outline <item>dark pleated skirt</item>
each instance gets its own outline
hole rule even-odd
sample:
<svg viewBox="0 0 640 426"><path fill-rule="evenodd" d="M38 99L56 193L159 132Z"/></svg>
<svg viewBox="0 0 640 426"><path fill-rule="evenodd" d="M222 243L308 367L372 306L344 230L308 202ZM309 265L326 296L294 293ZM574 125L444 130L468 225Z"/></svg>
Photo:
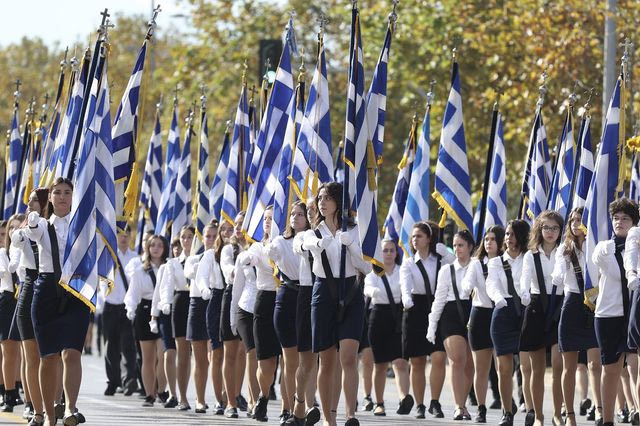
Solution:
<svg viewBox="0 0 640 426"><path fill-rule="evenodd" d="M303 352L310 351L312 347L311 310L311 302L313 287L311 286L300 286L298 290L296 312L296 336L298 352Z"/></svg>
<svg viewBox="0 0 640 426"><path fill-rule="evenodd" d="M210 301L205 300L200 297L191 297L190 302L188 315L186 339L190 341L197 341L208 340L209 336L207 331L206 320L206 314L208 303Z"/></svg>
<svg viewBox="0 0 640 426"><path fill-rule="evenodd" d="M255 348L255 344L253 330L253 314L242 309L238 307L237 318L237 328L238 334L244 346L247 353Z"/></svg>
<svg viewBox="0 0 640 426"><path fill-rule="evenodd" d="M549 325L547 315L543 309L542 300L539 295L533 294L529 305L525 308L520 340L520 351L528 352L529 351L536 351L542 348L549 348L558 343L558 320L553 319ZM562 307L563 300L563 296L556 295L555 303ZM547 309L552 311L554 308L551 302L552 297L549 295L549 303Z"/></svg>
<svg viewBox="0 0 640 426"><path fill-rule="evenodd" d="M187 329L187 325L190 301L189 292L187 291L176 291L174 295L172 311L172 321L174 337L177 338L182 337L186 337Z"/></svg>
<svg viewBox="0 0 640 426"><path fill-rule="evenodd" d="M471 302L468 300L461 300L460 303L462 307L463 315L461 319L455 301L450 301L446 303L439 321L438 322L438 328L443 341L452 336L457 335L467 339L468 331L467 326L469 319L470 308Z"/></svg>
<svg viewBox="0 0 640 426"><path fill-rule="evenodd" d="M296 317L297 309L298 289L294 283L281 285L277 291L275 303L275 308L273 317L273 321L278 340L283 348L297 347L296 328Z"/></svg>
<svg viewBox="0 0 640 426"><path fill-rule="evenodd" d="M582 297L577 293L570 293L565 298L562 308L560 318L558 329L558 347L560 352L568 352L583 351L597 347L597 343L593 321L593 315L586 311L589 309L584 305Z"/></svg>
<svg viewBox="0 0 640 426"><path fill-rule="evenodd" d="M26 269L26 276L21 288L16 307L16 321L21 340L27 340L35 338L31 313L31 307L33 299L33 294L34 284L38 277L38 270Z"/></svg>
<svg viewBox="0 0 640 426"><path fill-rule="evenodd" d="M150 314L152 301L147 299L143 299L138 305L136 309L136 314L133 322L134 334L136 341L151 341L160 338L160 333L152 333L150 329L149 322L152 319Z"/></svg>
<svg viewBox="0 0 640 426"><path fill-rule="evenodd" d="M514 302L512 298L506 298L507 305L499 309L494 308L491 320L490 333L494 348L497 356L512 354L517 354L519 351L519 346L521 327L521 315L517 315L514 308Z"/></svg>
<svg viewBox="0 0 640 426"><path fill-rule="evenodd" d="M472 307L469 320L468 333L468 339L472 351L476 351L493 348L493 343L490 334L491 320L493 313L493 308Z"/></svg>
<svg viewBox="0 0 640 426"><path fill-rule="evenodd" d="M227 285L224 290L221 303L220 324L220 341L224 342L227 341L231 341L240 339L240 336L233 333L231 329L230 322L230 312L232 299L232 295L233 285Z"/></svg>
<svg viewBox="0 0 640 426"><path fill-rule="evenodd" d="M172 318L171 314L167 315L161 313L157 319L158 328L163 342L164 350L176 349L176 345L173 330Z"/></svg>
<svg viewBox="0 0 640 426"><path fill-rule="evenodd" d="M219 289L212 289L212 296L207 305L206 318L206 323L208 335L211 343L211 348L214 350L222 346L222 343L220 339L220 322L223 290Z"/></svg>
<svg viewBox="0 0 640 426"><path fill-rule="evenodd" d="M390 304L377 304L372 306L369 322L368 335L375 363L384 363L391 362L402 357L402 333L400 328L396 326L396 321ZM398 303L395 308L398 321L401 321L402 309L402 304Z"/></svg>
<svg viewBox="0 0 640 426"><path fill-rule="evenodd" d="M403 357L407 359L414 357L418 357L432 354L433 352L444 351L443 339L438 329L436 333L436 342L433 344L427 341L426 336L428 328L429 303L426 295L412 294L414 306L403 312L402 321L402 347Z"/></svg>
<svg viewBox="0 0 640 426"><path fill-rule="evenodd" d="M256 295L253 318L253 333L256 350L256 355L258 360L265 360L281 354L281 347L275 329L273 320L275 307L276 291L271 291L259 290Z"/></svg>
<svg viewBox="0 0 640 426"><path fill-rule="evenodd" d="M15 333L12 339L10 335L11 327L15 313L16 303L14 292L8 291L4 291L0 293L0 341L9 340L15 340Z"/></svg>

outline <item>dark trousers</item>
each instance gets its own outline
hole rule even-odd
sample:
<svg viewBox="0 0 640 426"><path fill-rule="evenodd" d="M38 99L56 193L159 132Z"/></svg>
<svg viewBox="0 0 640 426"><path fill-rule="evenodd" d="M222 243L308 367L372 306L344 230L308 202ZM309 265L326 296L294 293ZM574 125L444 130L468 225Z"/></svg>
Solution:
<svg viewBox="0 0 640 426"><path fill-rule="evenodd" d="M137 378L136 350L131 321L126 317L126 313L124 305L116 305L105 303L104 311L102 317L104 337L106 344L105 359L106 373L109 384L117 386L129 385L130 382L134 382ZM121 363L122 355L124 358L124 366L125 372L124 377L121 373Z"/></svg>

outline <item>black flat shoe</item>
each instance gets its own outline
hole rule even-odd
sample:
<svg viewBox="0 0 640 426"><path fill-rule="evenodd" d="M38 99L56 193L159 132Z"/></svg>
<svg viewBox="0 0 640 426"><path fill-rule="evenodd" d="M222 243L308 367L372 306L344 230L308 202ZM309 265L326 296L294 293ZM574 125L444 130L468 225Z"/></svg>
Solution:
<svg viewBox="0 0 640 426"><path fill-rule="evenodd" d="M224 416L228 418L235 419L239 418L238 417L238 415L237 408L233 407L228 407L225 411Z"/></svg>
<svg viewBox="0 0 640 426"><path fill-rule="evenodd" d="M499 426L513 426L513 417L512 413L508 412L504 413L500 421Z"/></svg>
<svg viewBox="0 0 640 426"><path fill-rule="evenodd" d="M203 414L207 412L206 405L202 405L196 404L196 407L194 412L198 414Z"/></svg>
<svg viewBox="0 0 640 426"><path fill-rule="evenodd" d="M321 417L321 414L319 408L315 406L313 406L307 410L305 414L304 422L304 426L312 426L319 422Z"/></svg>
<svg viewBox="0 0 640 426"><path fill-rule="evenodd" d="M167 391L163 391L165 392L159 392L157 395L158 399L162 404L166 403L169 398L169 392Z"/></svg>
<svg viewBox="0 0 640 426"><path fill-rule="evenodd" d="M285 411L282 412L279 417L279 422L280 426L284 426L285 425L287 421L291 416L289 412L285 410Z"/></svg>
<svg viewBox="0 0 640 426"><path fill-rule="evenodd" d="M502 402L498 399L495 399L491 404L489 407L489 409L500 409L502 408L501 403Z"/></svg>
<svg viewBox="0 0 640 426"><path fill-rule="evenodd" d="M66 426L77 426L79 423L77 417L73 414L69 414L71 415L64 416L63 421L63 425Z"/></svg>
<svg viewBox="0 0 640 426"><path fill-rule="evenodd" d="M267 413L267 409L269 398L264 396L260 396L257 404L254 410L255 420L262 422L268 421Z"/></svg>
<svg viewBox="0 0 640 426"><path fill-rule="evenodd" d="M592 402L588 397L580 402L579 411L579 415L584 417L587 413L587 409L588 411L590 409L592 405Z"/></svg>
<svg viewBox="0 0 640 426"><path fill-rule="evenodd" d="M485 405L479 405L478 407L478 411L475 419L475 423L486 423L486 417L487 409Z"/></svg>
<svg viewBox="0 0 640 426"><path fill-rule="evenodd" d="M58 419L62 419L64 418L65 410L65 404L59 403L60 404L55 404L54 409L56 420Z"/></svg>
<svg viewBox="0 0 640 426"><path fill-rule="evenodd" d="M370 395L366 395L368 396L365 396L362 403L364 412L365 411L372 411L374 407L374 404Z"/></svg>
<svg viewBox="0 0 640 426"><path fill-rule="evenodd" d="M360 424L358 419L354 417L351 417L345 422L345 426L359 426Z"/></svg>
<svg viewBox="0 0 640 426"><path fill-rule="evenodd" d="M413 398L410 394L407 394L400 402L397 410L396 411L397 414L402 415L406 415L410 413L412 408L413 408L414 403L414 399Z"/></svg>
<svg viewBox="0 0 640 426"><path fill-rule="evenodd" d="M178 403L177 398L173 397L171 397L163 404L164 408L174 408L178 406Z"/></svg>
<svg viewBox="0 0 640 426"><path fill-rule="evenodd" d="M444 414L442 410L441 405L438 400L431 400L431 402L428 411L433 417L438 418L444 418Z"/></svg>
<svg viewBox="0 0 640 426"><path fill-rule="evenodd" d="M34 414L34 416L33 416L28 424L28 426L44 426L44 415L42 414Z"/></svg>
<svg viewBox="0 0 640 426"><path fill-rule="evenodd" d="M533 426L533 425L535 421L535 411L532 409L526 413L524 425L527 426Z"/></svg>
<svg viewBox="0 0 640 426"><path fill-rule="evenodd" d="M457 408L454 412L453 420L455 421L459 421L464 420L464 410L460 408Z"/></svg>
<svg viewBox="0 0 640 426"><path fill-rule="evenodd" d="M111 396L115 395L117 387L113 385L109 384L105 390L104 393L105 396Z"/></svg>
<svg viewBox="0 0 640 426"><path fill-rule="evenodd" d="M242 394L239 394L236 398L237 408L238 410L243 411L247 411L248 406L248 402L247 401Z"/></svg>
<svg viewBox="0 0 640 426"><path fill-rule="evenodd" d="M186 403L181 403L175 408L179 411L187 411L191 409L190 405L189 404L185 402Z"/></svg>
<svg viewBox="0 0 640 426"><path fill-rule="evenodd" d="M384 403L376 403L376 405L373 411L373 415L376 416L386 416L385 407L384 408Z"/></svg>
<svg viewBox="0 0 640 426"><path fill-rule="evenodd" d="M416 419L425 419L425 414L426 408L424 404L418 404L416 408Z"/></svg>
<svg viewBox="0 0 640 426"><path fill-rule="evenodd" d="M303 418L299 418L292 415L288 418L284 424L286 425L284 426L304 426L305 424L305 419Z"/></svg>
<svg viewBox="0 0 640 426"><path fill-rule="evenodd" d="M81 424L86 422L86 420L83 414L79 412L77 408L76 407L74 414L74 415L77 419L79 424Z"/></svg>

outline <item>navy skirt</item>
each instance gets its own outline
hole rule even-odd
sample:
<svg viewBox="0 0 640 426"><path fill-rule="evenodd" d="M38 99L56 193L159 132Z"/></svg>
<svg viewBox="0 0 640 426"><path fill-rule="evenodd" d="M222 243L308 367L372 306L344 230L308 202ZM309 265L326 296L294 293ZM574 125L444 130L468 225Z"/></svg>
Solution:
<svg viewBox="0 0 640 426"><path fill-rule="evenodd" d="M11 327L15 313L16 303L14 292L10 291L2 291L0 294L0 341L10 340L16 340L15 338L11 338L10 333Z"/></svg>
<svg viewBox="0 0 640 426"><path fill-rule="evenodd" d="M337 345L340 340L349 339L360 341L362 334L364 319L364 299L361 285L354 276L346 278L344 292L345 296L352 292L351 300L346 301L343 314L342 321L338 323L338 301L332 297L328 282L324 278L316 277L313 289L311 304L312 342L312 350L316 353L326 350ZM352 291L353 285L358 287Z"/></svg>
<svg viewBox="0 0 640 426"><path fill-rule="evenodd" d="M396 311L395 315L390 304L377 304L373 306L369 319L368 335L375 363L384 363L391 362L402 357L402 333L400 327L396 327L396 318L400 323L402 312L402 303L397 303L394 307Z"/></svg>
<svg viewBox="0 0 640 426"><path fill-rule="evenodd" d="M426 336L428 328L428 318L430 307L427 295L412 294L412 298L414 306L404 311L402 318L402 352L405 359L429 355L436 352L445 350L442 337L438 329L436 333L436 340L435 345L427 341Z"/></svg>
<svg viewBox="0 0 640 426"><path fill-rule="evenodd" d="M629 348L636 350L640 347L640 291L637 290L632 292L631 297L631 306L629 315L628 334L628 340L627 344Z"/></svg>
<svg viewBox="0 0 640 426"><path fill-rule="evenodd" d="M31 312L36 340L37 340L41 357L59 353L66 349L74 349L80 352L83 350L85 338L89 325L90 309L86 304L59 286L58 282L59 278L52 273L40 273L35 285Z"/></svg>
<svg viewBox="0 0 640 426"><path fill-rule="evenodd" d="M208 303L206 313L206 325L208 334L211 344L211 348L214 350L220 348L222 345L220 338L220 322L221 306L223 294L223 290L219 289L212 289L212 296Z"/></svg>
<svg viewBox="0 0 640 426"><path fill-rule="evenodd" d="M624 317L599 318L597 316L594 320L594 327L598 344L600 349L602 365L609 365L617 362L621 356L627 353L632 352L627 345L627 327L625 327L625 321Z"/></svg>
<svg viewBox="0 0 640 426"><path fill-rule="evenodd" d="M560 320L558 328L558 347L560 352L569 352L582 351L598 347L593 322L593 314L588 311L588 307L583 303L583 299L580 294L571 292L565 297L560 316Z"/></svg>
<svg viewBox="0 0 640 426"><path fill-rule="evenodd" d="M31 313L31 307L33 299L33 292L34 284L38 277L38 270L26 269L26 276L21 288L16 307L16 321L21 340L29 340L35 338Z"/></svg>
<svg viewBox="0 0 640 426"><path fill-rule="evenodd" d="M162 338L164 349L166 351L172 349L176 350L176 345L174 336L173 331L172 319L171 315L166 315L161 312L158 318L157 317L157 322L159 331Z"/></svg>
<svg viewBox="0 0 640 426"><path fill-rule="evenodd" d="M494 308L472 307L468 325L468 340L472 351L476 351L493 348L493 343L491 339L490 332L491 320Z"/></svg>
<svg viewBox="0 0 640 426"><path fill-rule="evenodd" d="M520 343L520 350L525 352L536 351L542 348L550 349L554 345L558 343L558 330L559 316L556 320L556 311L559 315L563 301L563 296L555 295L555 302L552 295L549 296L548 313L545 313L540 295L533 294L529 305L525 308L521 332ZM548 319L550 314L553 319ZM553 303L557 304L554 307Z"/></svg>
<svg viewBox="0 0 640 426"><path fill-rule="evenodd" d="M440 320L438 322L438 328L443 341L452 336L456 335L467 339L468 330L467 325L469 320L470 306L471 302L468 300L460 300L463 315L461 319L458 311L456 301L450 301L445 304Z"/></svg>
<svg viewBox="0 0 640 426"><path fill-rule="evenodd" d="M370 323L369 325L369 319L371 312L371 298L365 296L364 298L365 308L365 312L362 333L358 350L360 352L365 349L370 347L369 332Z"/></svg>
<svg viewBox="0 0 640 426"><path fill-rule="evenodd" d="M174 295L172 313L172 319L174 338L186 337L188 315L189 311L190 299L188 291L176 291Z"/></svg>
<svg viewBox="0 0 640 426"><path fill-rule="evenodd" d="M497 356L516 354L519 352L519 346L521 327L521 315L517 315L514 308L514 302L512 298L506 298L507 305L499 309L494 308L492 315L490 329L490 333L494 348Z"/></svg>
<svg viewBox="0 0 640 426"><path fill-rule="evenodd" d="M238 340L240 337L232 332L230 325L230 314L232 298L232 294L233 286L228 284L224 289L221 302L220 325L220 333L219 337L221 342L229 341Z"/></svg>
<svg viewBox="0 0 640 426"><path fill-rule="evenodd" d="M256 356L258 360L265 360L281 354L281 347L276 332L273 321L275 308L276 291L272 291L258 290L255 301L253 319L253 333L256 350Z"/></svg>
<svg viewBox="0 0 640 426"><path fill-rule="evenodd" d="M284 283L277 291L275 302L275 308L273 316L273 321L278 340L283 348L297 347L296 328L296 318L297 308L298 288L295 283Z"/></svg>
<svg viewBox="0 0 640 426"><path fill-rule="evenodd" d="M159 333L151 333L149 322L152 319L150 314L152 301L147 299L142 299L136 308L136 312L133 323L134 333L135 339L138 341L151 341L160 338Z"/></svg>
<svg viewBox="0 0 640 426"><path fill-rule="evenodd" d="M298 352L306 352L312 350L311 310L311 302L313 287L311 286L300 286L298 290L296 312L296 337Z"/></svg>
<svg viewBox="0 0 640 426"><path fill-rule="evenodd" d="M255 344L253 330L253 314L242 309L238 307L238 311L236 315L237 327L238 333L247 353L254 349L255 349Z"/></svg>
<svg viewBox="0 0 640 426"><path fill-rule="evenodd" d="M206 324L206 314L208 302L200 297L191 297L189 306L187 326L186 339L190 341L197 341L208 340L209 337Z"/></svg>

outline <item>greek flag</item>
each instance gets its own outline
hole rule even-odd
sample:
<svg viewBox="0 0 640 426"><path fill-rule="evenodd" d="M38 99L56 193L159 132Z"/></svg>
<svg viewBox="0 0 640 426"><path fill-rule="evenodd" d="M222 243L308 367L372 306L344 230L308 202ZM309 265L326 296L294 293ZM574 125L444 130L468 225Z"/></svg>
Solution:
<svg viewBox="0 0 640 426"><path fill-rule="evenodd" d="M571 105L568 109L563 128L558 155L556 162L556 168L553 175L553 182L551 187L549 200L548 209L555 210L566 220L568 217L570 205L572 182L574 173L576 154L576 149L573 131L573 121L572 116L573 108Z"/></svg>
<svg viewBox="0 0 640 426"><path fill-rule="evenodd" d="M415 160L416 146L417 120L414 116L405 149L404 154L398 166L399 170L391 203L387 217L384 224L385 238L389 238L398 243L400 238L403 217L407 200L408 193L412 176L413 165Z"/></svg>
<svg viewBox="0 0 640 426"><path fill-rule="evenodd" d="M229 223L233 224L236 216L243 208L243 196L247 183L244 179L245 141L249 140L250 136L249 117L249 112L246 89L246 85L243 85L240 96L236 113L232 141L226 171L221 209L221 217Z"/></svg>
<svg viewBox="0 0 640 426"><path fill-rule="evenodd" d="M498 112L494 137L494 149L491 167L489 183L487 194L486 213L481 239L489 227L496 225L506 227L507 219L507 198L506 167L505 169L506 160L503 129L502 115Z"/></svg>
<svg viewBox="0 0 640 426"><path fill-rule="evenodd" d="M256 174L249 191L249 196L247 214L243 223L243 229L247 231L247 236L254 241L261 241L263 237L262 225L264 210L273 202L276 186L278 167L282 155L283 145L290 112L295 105L294 86L293 77L291 71L290 54L289 49L285 46L278 67L274 84L261 125L256 147L263 147Z"/></svg>
<svg viewBox="0 0 640 426"><path fill-rule="evenodd" d="M3 218L8 219L16 212L16 207L15 200L18 183L18 179L22 158L23 145L19 127L19 118L18 107L16 103L11 125L9 144L7 148L7 154L5 162L6 172L4 192L4 199Z"/></svg>
<svg viewBox="0 0 640 426"><path fill-rule="evenodd" d="M301 127L294 155L293 166L290 178L298 198L305 200L309 197L316 195L319 184L330 182L333 178L332 144L331 139L329 97L324 45L321 39L317 63L313 78Z"/></svg>
<svg viewBox="0 0 640 426"><path fill-rule="evenodd" d="M222 220L221 213L225 184L227 177L227 168L229 160L230 150L230 139L229 128L226 127L223 142L211 189L209 196L210 210L212 217L220 222Z"/></svg>
<svg viewBox="0 0 640 426"><path fill-rule="evenodd" d="M42 156L39 166L39 172L38 170L39 179L36 186L49 186L51 178L49 167L53 153L55 142L60 125L60 121L64 110L68 102L67 75L65 69L69 66L66 57L61 64L61 71L59 79L58 90L54 109L50 123L43 139Z"/></svg>
<svg viewBox="0 0 640 426"><path fill-rule="evenodd" d="M622 149L621 140L624 130L620 128L621 118L621 102L623 86L623 78L621 74L618 79L611 98L603 128L602 139L600 144L592 178L582 218L582 222L586 230L585 254L587 259L591 259L593 251L598 242L611 238L613 231L612 224L608 212L609 204L621 195L619 185L620 160L619 156ZM598 267L592 262L587 262L585 269L585 303L593 307L598 293L598 284L599 278Z"/></svg>
<svg viewBox="0 0 640 426"><path fill-rule="evenodd" d="M591 132L590 127L591 115L586 111L582 118L579 139L579 164L575 181L575 187L572 192L573 196L572 203L572 209L579 207L584 207L593 175L594 165L594 159L591 141Z"/></svg>
<svg viewBox="0 0 640 426"><path fill-rule="evenodd" d="M81 71L77 73L77 77L73 89L70 102L67 107L66 113L61 123L61 127L55 142L54 151L51 162L55 161L55 169L52 176L52 181L59 176L67 177L72 164L74 160L72 156L79 125L81 111L84 100L84 95L89 69L89 60L85 58Z"/></svg>
<svg viewBox="0 0 640 426"><path fill-rule="evenodd" d="M638 151L635 151L633 154L631 175L629 195L629 198L636 202L640 201L640 163L638 160Z"/></svg>
<svg viewBox="0 0 640 426"><path fill-rule="evenodd" d="M155 230L155 234L165 236L169 241L171 236L171 227L173 219L174 196L180 159L180 146L178 122L177 100L174 100L173 116L170 130L168 138L165 166L163 177L162 193L160 199L157 222Z"/></svg>
<svg viewBox="0 0 640 426"><path fill-rule="evenodd" d="M335 181L344 184L344 150L343 148L344 144L341 140L337 149L337 153L335 161L334 173L333 176Z"/></svg>
<svg viewBox="0 0 640 426"><path fill-rule="evenodd" d="M200 144L198 155L198 176L196 192L197 196L197 205L193 215L192 221L195 225L196 230L196 234L192 244L192 254L200 254L204 251L203 236L204 227L209 223L211 219L209 199L210 188L209 169L209 152L208 129L206 106L203 106L201 117Z"/></svg>
<svg viewBox="0 0 640 426"><path fill-rule="evenodd" d="M15 213L26 213L29 194L33 188L33 175L35 155L35 143L33 130L35 126L33 118L31 119L25 123L22 139L23 143L23 149L19 172L17 176L18 180L17 192L15 200Z"/></svg>
<svg viewBox="0 0 640 426"><path fill-rule="evenodd" d="M140 255L143 250L142 244L144 233L149 231L155 232L158 216L158 209L162 192L162 184L163 180L162 169L162 147L160 117L160 111L156 110L154 130L150 140L140 197L140 206L137 233L137 250Z"/></svg>
<svg viewBox="0 0 640 426"><path fill-rule="evenodd" d="M171 226L171 235L175 236L179 235L180 230L182 227L191 223L191 141L193 133L192 116L192 112L190 109L187 121L187 128L185 134L185 141L182 150L181 156L177 170L176 182L173 206L173 220Z"/></svg>
<svg viewBox="0 0 640 426"><path fill-rule="evenodd" d="M473 230L473 214L471 202L471 191L463 121L462 100L460 89L460 79L458 65L454 60L452 70L451 87L447 104L445 108L439 149L435 175L435 189L432 196L447 215L451 216L459 227L463 229Z"/></svg>
<svg viewBox="0 0 640 426"><path fill-rule="evenodd" d="M543 122L541 105L537 107L533 128L531 134L531 142L533 146L531 164L531 173L529 187L529 204L527 214L529 220L533 221L547 206L552 174L551 165L545 127Z"/></svg>
<svg viewBox="0 0 640 426"><path fill-rule="evenodd" d="M407 194L407 199L405 209L402 218L402 222L400 236L400 247L402 248L404 255L410 256L412 252L410 243L411 231L414 224L419 221L429 219L429 210L428 195L430 191L430 116L431 104L428 103L422 126L422 132L416 146L416 150L415 159L412 166L411 177Z"/></svg>

